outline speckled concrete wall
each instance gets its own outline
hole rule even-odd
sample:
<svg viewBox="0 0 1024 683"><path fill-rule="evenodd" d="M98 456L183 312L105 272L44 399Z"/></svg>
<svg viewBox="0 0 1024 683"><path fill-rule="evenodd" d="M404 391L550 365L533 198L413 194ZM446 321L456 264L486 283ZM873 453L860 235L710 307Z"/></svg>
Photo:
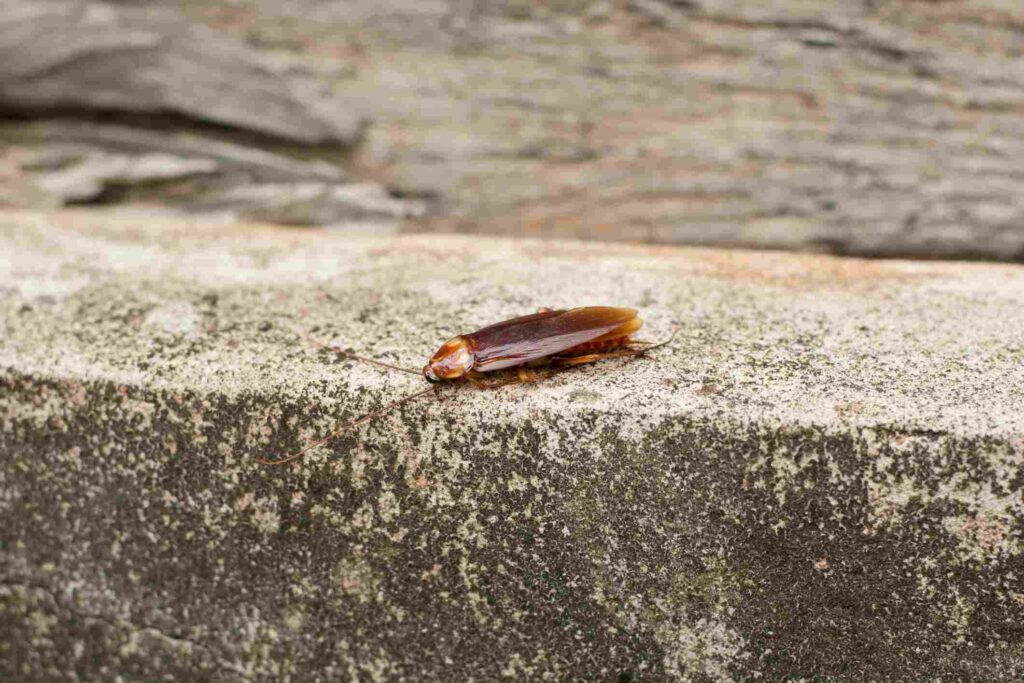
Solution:
<svg viewBox="0 0 1024 683"><path fill-rule="evenodd" d="M857 261L815 256L445 238L347 239L330 233L188 225L71 214L0 214L0 676L10 679L425 680L704 680L795 677L810 680L949 679L1016 680L1024 669L1024 501L1024 269L1012 266ZM534 384L483 392L464 385L411 404L284 467L258 466L257 459L288 453L342 421L423 386L418 379L346 360L303 339L304 335L415 368L448 336L538 308L592 303L635 306L647 321L641 336L658 340L682 324L681 337L649 358L586 366Z"/></svg>

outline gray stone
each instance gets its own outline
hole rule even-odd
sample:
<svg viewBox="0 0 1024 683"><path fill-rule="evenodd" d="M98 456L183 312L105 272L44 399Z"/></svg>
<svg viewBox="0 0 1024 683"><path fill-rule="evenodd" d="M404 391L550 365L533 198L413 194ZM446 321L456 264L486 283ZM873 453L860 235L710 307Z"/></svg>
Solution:
<svg viewBox="0 0 1024 683"><path fill-rule="evenodd" d="M73 212L0 214L0 677L7 679L432 680L714 680L728 677L819 680L1017 680L1024 669L1024 547L1024 319L1024 269L1011 266L847 260L832 257L448 237L351 238L328 232L149 221ZM416 369L446 337L540 307L609 304L638 307L646 322L641 337L660 340L681 324L681 336L649 358L601 362L532 384L487 391L459 385L405 406L280 468L255 462L291 452L352 418L426 385L416 378L353 361L316 347L310 338Z"/></svg>
<svg viewBox="0 0 1024 683"><path fill-rule="evenodd" d="M265 182L333 182L324 171L381 186L396 196L432 201L431 230L655 242L751 246L865 255L1024 260L1024 54L1021 49L1024 3L1008 0L980 2L736 2L732 0L565 0L555 3L376 0L209 3L205 0L153 0L148 3L0 0L0 106L4 113L74 129L60 138L84 134L81 125L131 127L159 152L161 138L189 134L289 161L288 166L317 163L316 177L260 178ZM251 177L219 164L217 171L127 191L102 192L105 203L181 206L181 198L244 187ZM63 201L32 188L33 173L0 160L0 202L46 207ZM284 191L277 206L236 212L310 223L344 211L315 204L303 213ZM118 142L109 134L100 149L116 153ZM0 129L0 149L10 137Z"/></svg>
<svg viewBox="0 0 1024 683"><path fill-rule="evenodd" d="M64 204L96 199L109 185L130 185L213 173L217 165L207 159L191 159L159 154L145 154L135 157L98 152L86 156L76 163L40 175L35 182L39 188L50 195L58 196Z"/></svg>
<svg viewBox="0 0 1024 683"><path fill-rule="evenodd" d="M266 183L241 186L210 194L192 203L192 209L203 213L221 207L227 211L246 219L286 224L331 226L338 225L361 225L375 220L394 223L406 218L422 215L425 211L424 203L413 200L402 200L391 197L382 186L372 183L362 184L292 183L282 184Z"/></svg>
<svg viewBox="0 0 1024 683"><path fill-rule="evenodd" d="M371 207L347 197L364 194L370 183L347 183L345 170L330 158L357 142L363 124L360 116L301 87L300 79L288 76L295 61L257 51L234 37L188 21L170 8L72 0L36 2L1 0L0 5L0 107L19 118L0 124L0 205L39 209L72 204L124 205L232 216L268 218L299 224L339 223L372 217L393 223L411 213L422 213L418 203L389 198ZM313 183L322 188L319 201L295 201ZM375 183L372 193L388 195L386 189ZM336 67L327 73L339 77Z"/></svg>
<svg viewBox="0 0 1024 683"><path fill-rule="evenodd" d="M21 161L28 172L58 168L67 163L69 155L60 153L62 148L75 147L77 152L70 161L85 153L100 154L105 150L133 156L154 153L187 158L200 158L215 163L218 170L225 172L243 173L250 178L266 181L305 181L314 180L342 182L345 178L344 172L335 165L316 159L299 159L284 153L265 150L259 147L224 140L210 133L141 129L129 126L58 118L44 122L0 124L0 136L10 147L40 150L49 155L49 159L32 158Z"/></svg>
<svg viewBox="0 0 1024 683"><path fill-rule="evenodd" d="M259 220L286 224L347 226L363 229L375 222L373 232L392 230L401 220L424 215L427 203L413 198L395 198L381 184L349 182L341 168L320 160L304 159L228 142L206 135L141 130L124 126L67 121L0 125L0 138L10 142L4 156L12 169L9 176L21 182L0 197L0 205L39 209L71 204L104 204L134 207L142 205L229 219ZM14 184L1 176L0 188Z"/></svg>
<svg viewBox="0 0 1024 683"><path fill-rule="evenodd" d="M286 139L313 143L350 141L358 129L358 121L350 116L322 117L288 89L287 81L275 74L273 67L261 54L227 35L181 19L176 12L156 6L137 7L121 3L50 0L35 2L4 0L0 5L0 101L20 109L69 109L87 112L126 112L176 115L215 125L234 127Z"/></svg>

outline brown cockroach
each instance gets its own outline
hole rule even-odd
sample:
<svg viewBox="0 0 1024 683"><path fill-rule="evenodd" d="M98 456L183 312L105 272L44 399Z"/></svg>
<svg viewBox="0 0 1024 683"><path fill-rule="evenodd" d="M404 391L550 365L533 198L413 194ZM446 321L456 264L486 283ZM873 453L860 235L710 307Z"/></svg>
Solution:
<svg viewBox="0 0 1024 683"><path fill-rule="evenodd" d="M638 356L671 342L675 335L660 343L637 341L630 338L643 324L635 309L591 306L564 310L542 309L536 313L500 322L471 333L454 337L443 344L422 370L422 375L432 384L468 382L482 389L534 381L542 376L541 367L555 370L615 357ZM330 434L295 453L279 460L261 460L261 464L282 464L292 461L341 434L401 405L435 391L435 386L406 396L341 426ZM358 356L339 349L332 349L350 358L417 375L421 372ZM515 375L490 380L488 373L514 370Z"/></svg>

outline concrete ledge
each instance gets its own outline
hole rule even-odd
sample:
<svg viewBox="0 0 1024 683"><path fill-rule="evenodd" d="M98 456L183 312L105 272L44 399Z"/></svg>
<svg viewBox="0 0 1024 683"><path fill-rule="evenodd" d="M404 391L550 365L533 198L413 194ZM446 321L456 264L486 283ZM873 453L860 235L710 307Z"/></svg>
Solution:
<svg viewBox="0 0 1024 683"><path fill-rule="evenodd" d="M496 678L610 681L743 678L836 680L961 678L1010 681L1024 670L1024 502L1024 267L860 261L814 256L426 237L356 240L326 233L165 223L70 212L58 215L0 214L0 515L0 677L19 679L72 678L459 680ZM337 423L423 384L317 351L297 338L300 332L415 368L448 336L539 307L591 303L636 306L644 312L644 338L660 339L679 321L688 335L652 361L606 362L533 385L481 392L466 388L408 406L286 468L261 468L254 460L287 452Z"/></svg>

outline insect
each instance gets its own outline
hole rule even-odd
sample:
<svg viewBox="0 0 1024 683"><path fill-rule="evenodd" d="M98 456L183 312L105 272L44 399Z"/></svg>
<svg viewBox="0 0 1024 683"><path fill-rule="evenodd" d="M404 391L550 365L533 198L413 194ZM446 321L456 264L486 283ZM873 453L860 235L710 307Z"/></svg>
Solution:
<svg viewBox="0 0 1024 683"><path fill-rule="evenodd" d="M453 337L442 345L422 370L422 375L432 384L466 382L483 389L534 381L560 369L618 357L637 356L670 343L675 336L658 343L634 340L630 337L644 324L634 308L590 306L563 310L542 309L536 313L500 322L468 334ZM292 461L341 434L407 402L434 392L436 386L409 395L344 425L298 452L278 460L261 460L261 464L282 464ZM318 344L344 354L350 358L417 375L421 373Z"/></svg>

